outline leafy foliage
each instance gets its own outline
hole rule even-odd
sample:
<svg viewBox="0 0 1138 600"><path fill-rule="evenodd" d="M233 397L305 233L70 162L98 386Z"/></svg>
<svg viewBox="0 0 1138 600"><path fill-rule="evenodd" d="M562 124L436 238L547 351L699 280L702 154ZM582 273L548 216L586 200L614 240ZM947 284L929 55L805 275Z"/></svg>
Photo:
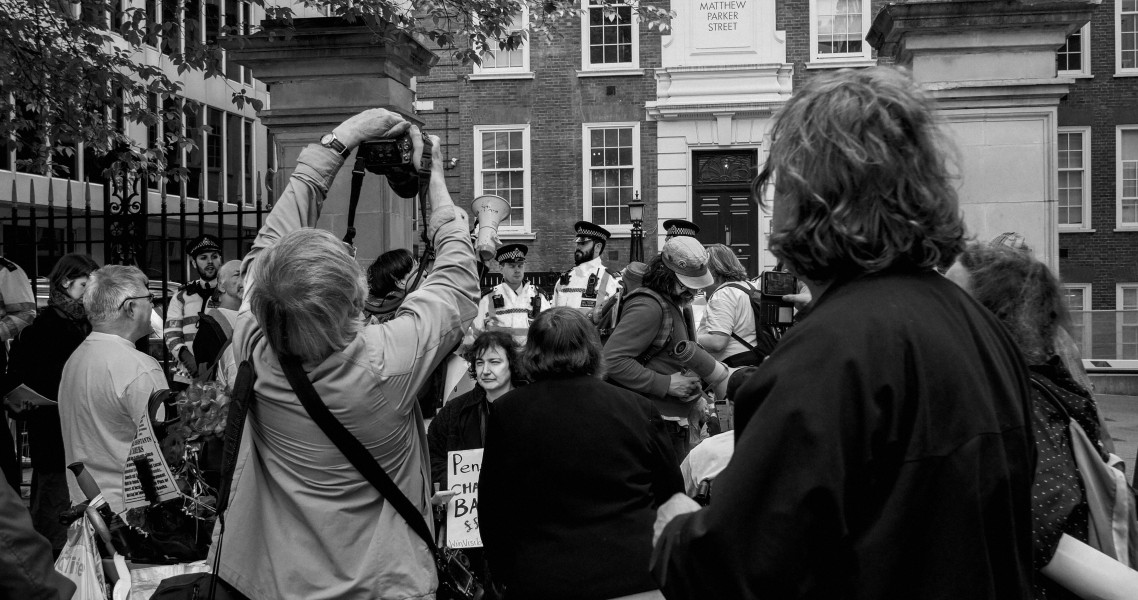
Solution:
<svg viewBox="0 0 1138 600"><path fill-rule="evenodd" d="M222 50L215 35L202 36L198 19L152 21L143 7L119 0L0 0L0 116L0 135L12 140L21 156L19 168L43 174L67 175L60 159L74 154L76 141L106 160L107 171L131 170L153 178L185 179L187 171L167 160L171 151L195 148L205 126L183 127L184 111L166 107L167 101L181 96L183 75L192 70L228 82L236 107L250 106L259 112L261 101L248 95L244 87L224 79ZM409 34L465 63L480 62L480 53L515 50L532 38L553 40L555 23L583 12L580 2L569 0L249 0L262 9L280 37L287 39L296 7L321 9L325 14L368 26L376 43L392 42ZM631 0L635 15L650 29L667 32L672 14L657 6ZM124 121L160 128L164 135L149 146L123 133ZM163 13L206 4L218 4L220 0L154 0L164 7ZM524 9L529 11L529 30L512 30L513 17ZM235 26L219 24L220 36L257 32L258 26L239 33ZM159 65L141 58L156 49L165 56ZM606 5L606 17L616 19L614 0L595 0Z"/></svg>

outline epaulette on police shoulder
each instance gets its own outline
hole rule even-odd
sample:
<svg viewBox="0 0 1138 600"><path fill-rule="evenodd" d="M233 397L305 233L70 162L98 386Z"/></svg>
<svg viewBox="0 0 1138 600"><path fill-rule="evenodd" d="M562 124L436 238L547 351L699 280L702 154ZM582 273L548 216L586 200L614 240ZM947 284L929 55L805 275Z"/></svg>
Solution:
<svg viewBox="0 0 1138 600"><path fill-rule="evenodd" d="M619 282L620 278L620 273L619 271L615 271L606 267L605 269L608 274L613 278L617 279Z"/></svg>
<svg viewBox="0 0 1138 600"><path fill-rule="evenodd" d="M20 268L18 265L10 260L0 256L0 266L4 267L9 271L15 271Z"/></svg>
<svg viewBox="0 0 1138 600"><path fill-rule="evenodd" d="M563 286L568 284L570 280L572 269L564 271L560 274L558 280L558 284Z"/></svg>

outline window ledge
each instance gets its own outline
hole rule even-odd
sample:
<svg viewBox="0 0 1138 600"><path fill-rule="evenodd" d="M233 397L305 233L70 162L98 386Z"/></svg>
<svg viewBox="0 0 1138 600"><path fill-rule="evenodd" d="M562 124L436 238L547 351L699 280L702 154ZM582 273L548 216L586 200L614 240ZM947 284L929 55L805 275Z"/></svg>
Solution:
<svg viewBox="0 0 1138 600"><path fill-rule="evenodd" d="M1123 226L1117 227L1112 231L1117 233L1120 232L1133 232L1138 233L1138 225L1129 225L1127 226Z"/></svg>
<svg viewBox="0 0 1138 600"><path fill-rule="evenodd" d="M594 77L625 76L623 77L634 76L645 76L645 70L640 68L623 68L621 69L600 69L578 70L576 72L577 77L581 78Z"/></svg>
<svg viewBox="0 0 1138 600"><path fill-rule="evenodd" d="M1060 225L1059 230L1059 234L1074 233L1094 233L1097 231L1092 228L1066 228Z"/></svg>
<svg viewBox="0 0 1138 600"><path fill-rule="evenodd" d="M1081 72L1082 71L1059 71L1057 76L1062 78L1081 79L1093 79L1093 74Z"/></svg>
<svg viewBox="0 0 1138 600"><path fill-rule="evenodd" d="M505 232L499 231L498 236L502 241L512 240L535 241L537 236L535 232Z"/></svg>
<svg viewBox="0 0 1138 600"><path fill-rule="evenodd" d="M517 72L484 72L478 73L473 73L468 76L469 80L473 81L484 80L511 80L534 79L535 76L533 71Z"/></svg>
<svg viewBox="0 0 1138 600"><path fill-rule="evenodd" d="M1138 70L1133 70L1131 71L1127 71L1115 72L1112 77L1119 78L1123 78L1138 77Z"/></svg>
<svg viewBox="0 0 1138 600"><path fill-rule="evenodd" d="M846 59L816 60L806 63L805 68L809 70L818 69L833 69L848 68L869 67L876 66L878 62L874 59L856 58Z"/></svg>

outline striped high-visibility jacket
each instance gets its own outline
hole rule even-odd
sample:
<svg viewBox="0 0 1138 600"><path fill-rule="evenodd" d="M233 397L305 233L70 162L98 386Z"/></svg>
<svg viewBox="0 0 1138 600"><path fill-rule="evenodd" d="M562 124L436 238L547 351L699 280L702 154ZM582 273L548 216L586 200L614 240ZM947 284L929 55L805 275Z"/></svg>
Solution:
<svg viewBox="0 0 1138 600"><path fill-rule="evenodd" d="M196 334L200 318L207 310L218 306L216 288L199 279L182 287L171 300L167 308L164 332L164 340L172 355L176 361L182 348L192 349L192 342ZM209 298L207 303L203 297L203 292L207 293Z"/></svg>

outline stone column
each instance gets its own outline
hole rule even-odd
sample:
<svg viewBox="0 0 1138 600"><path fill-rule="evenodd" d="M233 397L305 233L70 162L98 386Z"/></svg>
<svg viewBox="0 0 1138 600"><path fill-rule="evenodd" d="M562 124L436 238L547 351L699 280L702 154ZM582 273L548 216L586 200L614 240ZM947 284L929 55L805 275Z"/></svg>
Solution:
<svg viewBox="0 0 1138 600"><path fill-rule="evenodd" d="M427 74L438 58L412 37L402 34L396 42L374 40L375 34L363 24L349 24L338 18L294 18L292 31L265 20L262 33L224 40L223 45L236 62L251 69L254 76L269 86L270 102L258 115L276 138L279 168L274 179L274 190L279 194L286 185L302 148L315 142L347 118L368 108L379 107L398 112L419 125L412 112L413 93L410 88L412 76ZM357 259L366 266L384 251L394 248L411 248L418 238L413 228L413 201L392 195L383 177L369 173L365 179L355 220ZM318 226L342 237L346 231L353 153L345 162L327 196Z"/></svg>
<svg viewBox="0 0 1138 600"><path fill-rule="evenodd" d="M1098 0L1012 0L1001 2L974 0L914 0L886 5L877 15L867 39L877 49L880 62L891 62L910 69L914 78L936 97L950 137L957 145L960 200L970 232L983 242L1007 230L1023 234L1038 257L1058 272L1057 179L1056 163L1057 105L1074 80L1057 77L1056 52L1066 38L1089 20Z"/></svg>

